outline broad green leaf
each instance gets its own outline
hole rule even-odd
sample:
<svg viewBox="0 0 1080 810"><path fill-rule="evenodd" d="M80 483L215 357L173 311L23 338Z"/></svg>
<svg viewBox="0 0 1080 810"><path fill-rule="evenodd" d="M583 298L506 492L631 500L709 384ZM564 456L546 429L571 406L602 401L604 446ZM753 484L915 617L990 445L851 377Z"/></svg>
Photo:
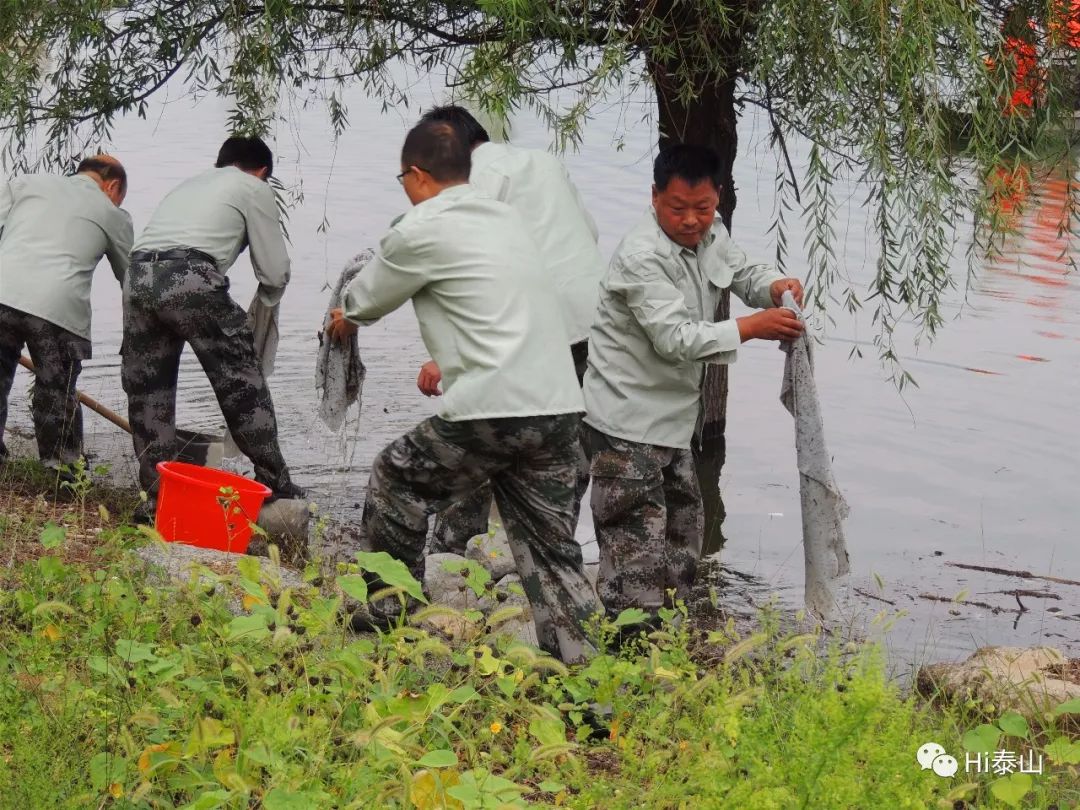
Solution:
<svg viewBox="0 0 1080 810"><path fill-rule="evenodd" d="M647 613L639 608L630 608L622 610L612 623L616 627L621 627L638 624L646 621L649 617Z"/></svg>
<svg viewBox="0 0 1080 810"><path fill-rule="evenodd" d="M106 752L99 752L92 757L89 762L89 771L92 785L95 791L104 792L112 783L122 783L125 779L128 764L125 758Z"/></svg>
<svg viewBox="0 0 1080 810"><path fill-rule="evenodd" d="M961 742L967 751L975 753L990 753L996 750L1001 733L1000 729L993 725L982 724L964 734Z"/></svg>
<svg viewBox="0 0 1080 810"><path fill-rule="evenodd" d="M1055 717L1067 714L1080 714L1080 698L1073 698L1057 706L1053 711Z"/></svg>
<svg viewBox="0 0 1080 810"><path fill-rule="evenodd" d="M214 749L235 744L235 735L232 729L224 725L220 720L210 717L200 717L196 721L188 741L186 749L187 755L198 755Z"/></svg>
<svg viewBox="0 0 1080 810"><path fill-rule="evenodd" d="M227 639L231 641L241 638L253 640L262 640L270 635L265 618L260 615L255 615L235 617L228 625Z"/></svg>
<svg viewBox="0 0 1080 810"><path fill-rule="evenodd" d="M179 810L218 810L226 805L230 795L229 791L225 790L214 790L203 793L191 803L182 806Z"/></svg>
<svg viewBox="0 0 1080 810"><path fill-rule="evenodd" d="M476 561L468 560L448 561L443 563L443 569L450 573L466 573L465 580L466 584L478 598L484 595L487 587L491 580L491 573Z"/></svg>
<svg viewBox="0 0 1080 810"><path fill-rule="evenodd" d="M1080 741L1074 742L1066 737L1059 737L1048 743L1044 748L1044 752L1054 763L1063 765L1070 764L1080 764Z"/></svg>
<svg viewBox="0 0 1080 810"><path fill-rule="evenodd" d="M153 652L153 647L152 645L127 639L117 639L115 646L115 650L118 657L127 662L156 661L157 657Z"/></svg>
<svg viewBox="0 0 1080 810"><path fill-rule="evenodd" d="M537 714L529 723L529 733L542 745L552 745L565 744L567 740L566 727L560 717L538 710Z"/></svg>
<svg viewBox="0 0 1080 810"><path fill-rule="evenodd" d="M270 790L263 798L262 807L266 810L308 810L312 808L325 806L325 802L331 797L322 790L291 791L278 787Z"/></svg>
<svg viewBox="0 0 1080 810"><path fill-rule="evenodd" d="M359 567L363 570L376 574L386 586L400 588L406 593L424 603L429 602L423 593L421 584L413 577L404 563L394 558L385 552L357 552L356 557Z"/></svg>
<svg viewBox="0 0 1080 810"><path fill-rule="evenodd" d="M997 726L1008 735L1015 737L1026 737L1029 733L1028 723L1024 717L1014 712L1010 712L1001 716L997 722Z"/></svg>
<svg viewBox="0 0 1080 810"><path fill-rule="evenodd" d="M566 789L566 786L561 783L551 780L546 780L539 783L538 788L547 793L556 794Z"/></svg>
<svg viewBox="0 0 1080 810"><path fill-rule="evenodd" d="M502 668L502 661L493 656L491 648L485 645L483 645L477 648L476 663L477 671L483 675L490 675L500 671Z"/></svg>
<svg viewBox="0 0 1080 810"><path fill-rule="evenodd" d="M418 761L419 765L429 768L444 768L456 766L459 760L453 751L446 749L438 749L424 754Z"/></svg>
<svg viewBox="0 0 1080 810"><path fill-rule="evenodd" d="M241 576L255 583L261 582L261 565L258 557L247 555L242 555L236 563L236 567Z"/></svg>
<svg viewBox="0 0 1080 810"><path fill-rule="evenodd" d="M40 533L40 541L43 547L47 549L52 549L61 546L64 542L66 538L66 530L49 521Z"/></svg>
<svg viewBox="0 0 1080 810"><path fill-rule="evenodd" d="M1030 790L1032 786L1032 778L1030 774L1017 772L1001 779L996 780L990 784L990 791L993 796L1011 807L1021 807L1021 802Z"/></svg>
<svg viewBox="0 0 1080 810"><path fill-rule="evenodd" d="M344 593L361 603L366 603L368 594L368 588L367 583L363 577L359 575L347 575L338 577L337 583Z"/></svg>

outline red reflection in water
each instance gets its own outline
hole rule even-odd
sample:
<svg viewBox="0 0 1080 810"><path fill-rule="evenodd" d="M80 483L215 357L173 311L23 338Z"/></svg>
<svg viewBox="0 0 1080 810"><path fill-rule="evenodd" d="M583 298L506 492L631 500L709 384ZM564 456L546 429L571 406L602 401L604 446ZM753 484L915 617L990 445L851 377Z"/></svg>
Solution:
<svg viewBox="0 0 1080 810"><path fill-rule="evenodd" d="M978 285L984 294L1002 300L1021 300L1029 306L1045 311L1061 310L1064 304L1063 290L1069 286L1070 254L1073 247L1068 228L1070 213L1076 217L1074 194L1079 190L1063 176L1037 177L1029 166L1022 164L1013 167L999 166L988 180L988 191L993 208L1003 220L1001 224L1013 232L1005 241L1000 252L986 267L988 283ZM994 278L1014 282L1007 285L993 283ZM1022 289L1028 285L1027 296Z"/></svg>

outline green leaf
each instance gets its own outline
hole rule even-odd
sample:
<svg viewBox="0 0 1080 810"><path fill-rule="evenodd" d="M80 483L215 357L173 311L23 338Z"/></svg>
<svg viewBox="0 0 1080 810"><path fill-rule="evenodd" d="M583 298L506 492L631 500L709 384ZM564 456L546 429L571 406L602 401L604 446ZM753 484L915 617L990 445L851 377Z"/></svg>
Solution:
<svg viewBox="0 0 1080 810"><path fill-rule="evenodd" d="M1019 714L1014 712L1010 712L1001 716L997 722L997 726L1008 735L1015 737L1026 737L1029 733L1029 729L1028 724L1025 718Z"/></svg>
<svg viewBox="0 0 1080 810"><path fill-rule="evenodd" d="M496 683L501 692L505 695L506 698L512 698L517 688L518 682L514 677L510 676L496 678Z"/></svg>
<svg viewBox="0 0 1080 810"><path fill-rule="evenodd" d="M262 807L266 810L309 810L310 808L324 806L329 797L324 791L319 790L297 791L290 791L277 787L270 790L263 798Z"/></svg>
<svg viewBox="0 0 1080 810"><path fill-rule="evenodd" d="M368 588L366 580L361 575L346 575L337 578L337 583L344 593L361 603L367 603Z"/></svg>
<svg viewBox="0 0 1080 810"><path fill-rule="evenodd" d="M47 581L54 581L59 579L66 573L67 568L60 559L54 556L45 556L38 559L38 568L43 578Z"/></svg>
<svg viewBox="0 0 1080 810"><path fill-rule="evenodd" d="M401 589L406 593L424 603L429 603L423 592L421 584L413 577L404 563L392 557L387 552L357 552L356 557L359 567L363 570L377 575L385 585Z"/></svg>
<svg viewBox="0 0 1080 810"><path fill-rule="evenodd" d="M229 791L223 790L215 790L200 794L199 797L192 802L183 806L178 810L218 810L226 804L230 796Z"/></svg>
<svg viewBox="0 0 1080 810"><path fill-rule="evenodd" d="M539 783L538 788L547 793L556 794L566 789L564 784L551 780L546 780Z"/></svg>
<svg viewBox="0 0 1080 810"><path fill-rule="evenodd" d="M1054 762L1058 764L1080 764L1080 742L1072 742L1068 737L1059 737L1048 743L1044 748L1045 754Z"/></svg>
<svg viewBox="0 0 1080 810"><path fill-rule="evenodd" d="M996 750L1001 731L996 725L983 724L963 734L962 743L966 750L975 753L990 753Z"/></svg>
<svg viewBox="0 0 1080 810"><path fill-rule="evenodd" d="M1067 714L1080 714L1080 698L1073 698L1059 705L1053 710L1053 714L1055 717Z"/></svg>
<svg viewBox="0 0 1080 810"><path fill-rule="evenodd" d="M558 718L552 717L546 714L539 714L530 721L529 732L541 745L558 745L565 744L567 740L565 724Z"/></svg>
<svg viewBox="0 0 1080 810"><path fill-rule="evenodd" d="M61 546L64 542L66 538L66 530L49 521L40 533L40 541L43 547L47 549L52 549Z"/></svg>
<svg viewBox="0 0 1080 810"><path fill-rule="evenodd" d="M638 608L629 608L624 610L614 619L613 624L616 627L622 627L630 625L640 624L649 618L648 614L644 611Z"/></svg>
<svg viewBox="0 0 1080 810"><path fill-rule="evenodd" d="M111 784L118 782L122 783L126 774L127 764L126 759L107 752L99 752L89 760L89 771L92 785L95 791L101 792L106 790Z"/></svg>
<svg viewBox="0 0 1080 810"><path fill-rule="evenodd" d="M480 564L473 560L461 560L443 562L443 567L447 572L454 573L466 572L465 580L467 585L478 598L483 596L491 580L491 574Z"/></svg>
<svg viewBox="0 0 1080 810"><path fill-rule="evenodd" d="M127 639L117 639L115 646L115 650L118 657L127 662L156 661L157 657L153 652L153 646L149 644L139 642Z"/></svg>
<svg viewBox="0 0 1080 810"><path fill-rule="evenodd" d="M220 720L210 717L200 717L196 721L188 741L186 751L187 755L198 755L214 749L232 745L235 743L235 735L232 729L224 725Z"/></svg>
<svg viewBox="0 0 1080 810"><path fill-rule="evenodd" d="M255 583L261 582L261 565L258 557L247 555L242 555L236 563L237 570L243 577Z"/></svg>
<svg viewBox="0 0 1080 810"><path fill-rule="evenodd" d="M456 766L459 760L453 751L446 749L438 749L424 754L418 761L418 765L429 768L441 768Z"/></svg>
<svg viewBox="0 0 1080 810"><path fill-rule="evenodd" d="M1012 807L1019 807L1021 802L1032 787L1032 778L1030 774L1017 772L1001 779L996 780L990 784L990 792L997 799Z"/></svg>
<svg viewBox="0 0 1080 810"><path fill-rule="evenodd" d="M261 640L267 638L270 634L265 617L258 614L236 617L229 623L226 638L231 641L241 638L252 640Z"/></svg>

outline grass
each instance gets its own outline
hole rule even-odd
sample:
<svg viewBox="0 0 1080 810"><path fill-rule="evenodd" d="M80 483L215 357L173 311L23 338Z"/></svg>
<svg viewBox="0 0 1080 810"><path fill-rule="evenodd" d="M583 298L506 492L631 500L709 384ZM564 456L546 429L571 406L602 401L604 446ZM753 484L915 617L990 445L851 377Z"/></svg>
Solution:
<svg viewBox="0 0 1080 810"><path fill-rule="evenodd" d="M187 582L163 584L149 575L130 550L152 540L116 518L124 504L105 506L90 489L81 503L56 504L25 491L4 496L0 541L0 795L8 807L56 808L495 808L531 805L591 808L846 808L1071 807L1080 799L1076 778L1080 742L997 717L994 743L1035 750L1047 757L1045 773L1026 780L988 775L942 778L916 764L915 751L932 740L962 759L964 747L990 744L976 707L940 710L902 693L886 679L878 647L835 644L815 633L793 635L767 614L752 633L740 636L732 625L707 631L675 620L619 655L604 652L573 670L498 632L518 608L496 611L477 634L453 644L416 621L381 636L355 636L346 628L344 601L368 599L360 570L374 570L401 589L417 588L404 569L384 556L362 554L332 577L308 569L309 588L283 591L255 558L245 558L232 576L208 572ZM598 740L587 718L596 707L610 707L610 730ZM610 623L594 629L603 651L617 629ZM228 610L238 593L246 610L237 617Z"/></svg>

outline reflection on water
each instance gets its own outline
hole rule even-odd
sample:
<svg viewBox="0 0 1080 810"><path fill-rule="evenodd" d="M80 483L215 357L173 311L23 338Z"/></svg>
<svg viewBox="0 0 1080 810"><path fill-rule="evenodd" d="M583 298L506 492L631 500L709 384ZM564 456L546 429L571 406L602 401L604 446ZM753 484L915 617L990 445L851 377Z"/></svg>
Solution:
<svg viewBox="0 0 1080 810"><path fill-rule="evenodd" d="M1009 606L1003 577L944 566L946 561L1019 569L1080 580L1075 493L1080 432L1070 427L1080 396L1080 279L1068 272L1056 226L1066 203L1064 178L1030 178L1016 236L965 292L966 262L960 254L953 265L960 290L946 305L963 317L948 322L933 347L900 349L919 386L898 395L868 349L863 360L848 358L853 345L869 345L874 333L868 317L834 312L835 325L819 317L816 367L835 474L853 510L847 529L855 587L896 604L855 598L848 609L853 623L881 609L909 611L889 639L901 662L959 655L983 643L1059 643L1080 656L1080 607L1052 613L1035 604L1013 628L1012 617L918 598L924 592L950 597L966 589L973 600ZM367 372L363 413L335 437L317 423L313 377L318 329L336 273L358 250L375 245L390 220L408 205L394 177L401 138L418 109L381 111L379 102L349 98L353 127L335 147L320 116L303 116L278 132L279 174L287 185L303 183L304 203L289 215L295 278L282 303L280 357L270 382L281 424L283 449L298 482L311 488L323 509L345 520L357 518L371 459L384 445L435 409L414 386L419 365L426 359L410 307L359 333ZM778 402L783 356L773 344L745 344L732 371L727 467L722 482L729 514L724 564L755 574L795 606L801 600L802 566L798 486L791 419ZM147 118L121 121L111 148L126 162L132 180L127 205L139 229L167 189L210 164L225 130L226 103L210 97L194 108L185 100L163 105ZM601 246L606 255L648 207L653 133L649 126L630 126L619 150L613 145L619 124L638 120L639 112L614 105L591 120L580 152L565 159L601 229ZM766 261L776 253L767 228L772 220L775 167L763 147L769 128L748 112L742 126L743 153L735 171L740 200L733 235L753 258ZM83 389L115 410L127 410L119 384L120 295L113 278L101 272L94 287L94 353L81 379ZM840 209L841 268L858 284L871 279L875 259L863 191L852 186L837 195L855 202ZM223 421L197 361L186 352L181 368L178 423L187 428L215 431ZM134 481L128 438L90 414L86 418L94 448ZM235 298L246 306L256 286L245 258L230 272ZM518 121L513 136L522 146L547 147L550 138L537 121ZM19 378L11 421L29 426ZM1063 605L1080 605L1080 588L1060 587ZM805 149L791 141L795 166L806 163ZM798 225L788 244L802 243ZM806 269L793 261L790 271L801 276Z"/></svg>

